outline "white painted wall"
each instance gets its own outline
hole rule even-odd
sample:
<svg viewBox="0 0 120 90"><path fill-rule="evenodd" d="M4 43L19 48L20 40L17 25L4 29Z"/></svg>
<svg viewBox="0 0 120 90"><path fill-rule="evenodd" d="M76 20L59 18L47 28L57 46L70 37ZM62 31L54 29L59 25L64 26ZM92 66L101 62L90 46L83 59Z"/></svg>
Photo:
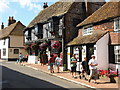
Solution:
<svg viewBox="0 0 120 90"><path fill-rule="evenodd" d="M96 46L96 57L98 64L98 69L108 69L109 66L108 61L109 60L108 55L108 46L109 38L109 34L105 34L107 35L104 35L101 39L97 41Z"/></svg>
<svg viewBox="0 0 120 90"><path fill-rule="evenodd" d="M8 38L4 40L2 40L4 39L0 40L0 44L1 54L1 59L7 59L8 57L8 49L9 39ZM3 56L3 51L4 47L6 50L6 56ZM5 42L5 46L4 44Z"/></svg>

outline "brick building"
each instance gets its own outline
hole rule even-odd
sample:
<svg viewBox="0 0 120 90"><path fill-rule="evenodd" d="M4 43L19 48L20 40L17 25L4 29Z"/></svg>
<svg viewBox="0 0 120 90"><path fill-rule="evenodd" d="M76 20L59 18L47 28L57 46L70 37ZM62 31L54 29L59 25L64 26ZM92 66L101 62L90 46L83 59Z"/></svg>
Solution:
<svg viewBox="0 0 120 90"><path fill-rule="evenodd" d="M49 42L49 46L46 52L48 55L52 53L61 53L62 51L63 57L63 64L66 64L67 62L67 53L66 44L71 41L71 40L77 36L78 32L76 29L76 25L83 21L88 15L90 15L105 3L103 2L98 2L100 3L92 2L63 2L59 1L54 4L42 10L30 23L24 31L25 35L30 37L26 39L26 36L25 39L25 43L29 42L32 43L36 41L40 42L42 41L43 43L46 39L47 42ZM59 49L60 50L51 48L51 43L55 41L60 41L61 43L61 48ZM31 32L34 31L36 30L37 34L36 35ZM93 8L88 8L88 6L90 6ZM37 54L36 55L37 57Z"/></svg>
<svg viewBox="0 0 120 90"><path fill-rule="evenodd" d="M99 9L86 19L81 23L76 26L79 28L79 32L77 37L72 40L72 41L68 43L68 53L75 53L80 54L80 57L79 57L81 60L82 61L84 57L87 57L89 62L89 58L90 59L92 54L96 55L96 57L98 64L98 69L106 69L111 68L114 70L118 70L120 61L120 13L118 12L120 9L120 2L109 2L105 4ZM68 57L70 57L69 54Z"/></svg>

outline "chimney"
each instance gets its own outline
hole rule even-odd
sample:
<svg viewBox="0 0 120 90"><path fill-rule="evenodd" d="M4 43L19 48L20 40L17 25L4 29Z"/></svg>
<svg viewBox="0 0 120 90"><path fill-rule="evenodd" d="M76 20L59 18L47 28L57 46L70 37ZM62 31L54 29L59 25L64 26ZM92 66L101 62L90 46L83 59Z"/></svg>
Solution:
<svg viewBox="0 0 120 90"><path fill-rule="evenodd" d="M105 0L97 0L94 2L95 1L91 2L89 0L85 0L86 9L87 15L88 16L95 12L97 10L102 6L105 4Z"/></svg>
<svg viewBox="0 0 120 90"><path fill-rule="evenodd" d="M4 29L4 25L2 21L1 29Z"/></svg>
<svg viewBox="0 0 120 90"><path fill-rule="evenodd" d="M8 26L16 22L16 21L13 16L11 17L9 16L8 22Z"/></svg>
<svg viewBox="0 0 120 90"><path fill-rule="evenodd" d="M44 9L48 7L47 1L45 4L44 2L43 9Z"/></svg>
<svg viewBox="0 0 120 90"><path fill-rule="evenodd" d="M8 27L11 23L11 17L9 15L8 22Z"/></svg>

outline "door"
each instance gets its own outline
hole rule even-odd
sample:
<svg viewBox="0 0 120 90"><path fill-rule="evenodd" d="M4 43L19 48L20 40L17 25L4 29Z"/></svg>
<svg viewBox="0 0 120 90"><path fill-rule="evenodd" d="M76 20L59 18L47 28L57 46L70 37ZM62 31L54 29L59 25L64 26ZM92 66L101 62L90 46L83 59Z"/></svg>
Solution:
<svg viewBox="0 0 120 90"><path fill-rule="evenodd" d="M91 45L86 45L86 54L87 60L88 62L91 58L91 55L95 54L94 53L94 44L89 44Z"/></svg>

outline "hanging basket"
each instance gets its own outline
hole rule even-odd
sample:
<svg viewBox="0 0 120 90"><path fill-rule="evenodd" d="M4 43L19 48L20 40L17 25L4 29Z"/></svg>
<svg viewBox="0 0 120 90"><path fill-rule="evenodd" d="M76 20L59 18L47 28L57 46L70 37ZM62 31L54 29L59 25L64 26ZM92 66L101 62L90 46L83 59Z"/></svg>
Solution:
<svg viewBox="0 0 120 90"><path fill-rule="evenodd" d="M48 43L41 43L39 46L41 50L46 50L48 45L46 44Z"/></svg>
<svg viewBox="0 0 120 90"><path fill-rule="evenodd" d="M33 51L38 50L39 46L37 44L33 43L31 45L32 50L35 50Z"/></svg>
<svg viewBox="0 0 120 90"><path fill-rule="evenodd" d="M59 49L61 47L61 43L60 45L59 41L54 41L51 45L51 47L55 49Z"/></svg>

